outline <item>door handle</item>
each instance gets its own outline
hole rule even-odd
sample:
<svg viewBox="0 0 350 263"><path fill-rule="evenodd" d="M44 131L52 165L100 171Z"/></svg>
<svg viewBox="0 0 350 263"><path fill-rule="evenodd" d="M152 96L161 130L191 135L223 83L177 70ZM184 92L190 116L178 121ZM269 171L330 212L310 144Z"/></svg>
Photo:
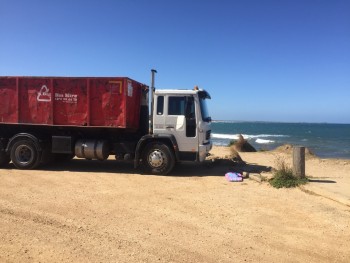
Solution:
<svg viewBox="0 0 350 263"><path fill-rule="evenodd" d="M166 129L170 129L175 127L174 126L166 126Z"/></svg>

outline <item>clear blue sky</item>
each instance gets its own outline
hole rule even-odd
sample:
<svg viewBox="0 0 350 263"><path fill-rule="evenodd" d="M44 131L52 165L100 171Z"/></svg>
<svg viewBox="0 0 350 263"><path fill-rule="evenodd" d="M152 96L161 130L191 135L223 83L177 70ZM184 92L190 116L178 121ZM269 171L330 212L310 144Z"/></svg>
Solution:
<svg viewBox="0 0 350 263"><path fill-rule="evenodd" d="M190 89L197 85L211 92L210 111L213 119L259 121L316 122L350 123L350 1L344 0L277 0L271 1L235 0L114 0L83 1L75 0L0 0L0 75L83 76L127 76L146 84L150 83L150 68L158 69L156 88L183 88Z"/></svg>

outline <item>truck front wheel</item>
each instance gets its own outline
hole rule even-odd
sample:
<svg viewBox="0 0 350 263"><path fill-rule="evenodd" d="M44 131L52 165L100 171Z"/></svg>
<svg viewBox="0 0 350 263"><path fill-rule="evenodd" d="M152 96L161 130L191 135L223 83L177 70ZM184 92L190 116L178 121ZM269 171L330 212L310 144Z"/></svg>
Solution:
<svg viewBox="0 0 350 263"><path fill-rule="evenodd" d="M40 161L40 153L34 143L30 140L26 139L22 139L15 142L11 148L11 159L14 165L19 169L33 169L39 165Z"/></svg>
<svg viewBox="0 0 350 263"><path fill-rule="evenodd" d="M142 159L144 168L146 172L158 175L165 175L169 173L173 168L175 164L175 158L174 154L166 144L158 143L151 143L146 146L144 150Z"/></svg>

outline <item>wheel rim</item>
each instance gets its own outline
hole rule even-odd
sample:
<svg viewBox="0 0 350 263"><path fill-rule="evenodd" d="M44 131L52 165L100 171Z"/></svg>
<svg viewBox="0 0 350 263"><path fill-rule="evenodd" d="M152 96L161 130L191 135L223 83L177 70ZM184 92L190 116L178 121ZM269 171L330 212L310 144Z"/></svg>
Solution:
<svg viewBox="0 0 350 263"><path fill-rule="evenodd" d="M165 162L166 160L166 158L163 152L159 150L154 150L149 154L148 161L151 166L157 168L161 167Z"/></svg>
<svg viewBox="0 0 350 263"><path fill-rule="evenodd" d="M33 149L29 147L26 145L20 145L16 148L15 152L15 156L17 161L18 162L22 165L26 165L32 162L34 158L34 154Z"/></svg>

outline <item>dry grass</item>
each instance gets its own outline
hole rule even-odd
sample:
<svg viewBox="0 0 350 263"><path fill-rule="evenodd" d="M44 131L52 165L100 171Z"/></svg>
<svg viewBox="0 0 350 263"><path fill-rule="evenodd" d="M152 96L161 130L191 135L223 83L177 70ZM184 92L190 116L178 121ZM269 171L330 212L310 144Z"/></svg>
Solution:
<svg viewBox="0 0 350 263"><path fill-rule="evenodd" d="M272 186L276 188L288 188L295 187L302 184L306 184L309 180L306 178L298 178L294 176L292 168L287 164L286 160L282 157L277 157L275 163L276 161L276 170L274 173L274 177L269 181Z"/></svg>

